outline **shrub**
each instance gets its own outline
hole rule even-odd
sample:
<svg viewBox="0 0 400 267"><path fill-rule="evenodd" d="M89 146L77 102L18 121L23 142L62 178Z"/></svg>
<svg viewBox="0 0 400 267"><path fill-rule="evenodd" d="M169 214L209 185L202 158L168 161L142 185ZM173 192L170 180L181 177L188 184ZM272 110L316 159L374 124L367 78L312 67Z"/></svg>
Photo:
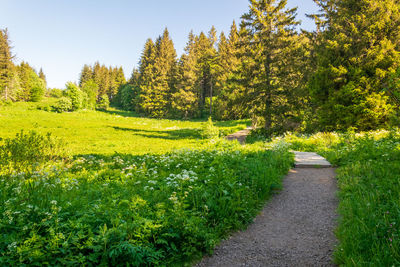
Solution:
<svg viewBox="0 0 400 267"><path fill-rule="evenodd" d="M92 80L88 80L82 87L82 90L85 95L84 103L84 107L90 109L95 109L96 103L96 99L99 86Z"/></svg>
<svg viewBox="0 0 400 267"><path fill-rule="evenodd" d="M4 140L4 144L0 148L0 164L1 168L0 173L6 174L16 172L32 172L38 170L46 164L54 160L63 155L63 145L60 140L52 138L50 133L44 136L32 131L26 134L22 131L17 134L15 138L11 139L9 138Z"/></svg>
<svg viewBox="0 0 400 267"><path fill-rule="evenodd" d="M66 97L61 97L56 103L56 104L52 106L52 109L56 112L60 113L65 112L69 112L73 110L72 106L72 102L70 98Z"/></svg>
<svg viewBox="0 0 400 267"><path fill-rule="evenodd" d="M71 82L68 82L66 85L67 89L66 90L66 95L71 99L72 107L72 111L75 111L80 109L83 108L84 96L83 92L80 89L77 85Z"/></svg>
<svg viewBox="0 0 400 267"><path fill-rule="evenodd" d="M51 88L48 92L48 95L51 97L57 98L61 98L63 95L64 91L60 89L54 88L52 90Z"/></svg>

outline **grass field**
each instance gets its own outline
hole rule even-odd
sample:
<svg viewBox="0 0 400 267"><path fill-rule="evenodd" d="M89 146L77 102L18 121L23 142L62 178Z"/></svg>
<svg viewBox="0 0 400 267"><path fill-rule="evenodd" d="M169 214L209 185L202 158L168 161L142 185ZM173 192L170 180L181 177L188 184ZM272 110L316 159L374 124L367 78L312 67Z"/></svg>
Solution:
<svg viewBox="0 0 400 267"><path fill-rule="evenodd" d="M0 106L0 138L14 137L16 132L34 130L40 133L45 133L49 132L67 142L71 155L86 154L96 154L109 155L115 152L131 154L162 153L181 148L194 148L199 146L202 138L201 131L204 121L191 121L165 120L142 118L133 113L114 109L106 111L82 111L70 113L56 113L40 110L36 108L47 103L15 103L11 105ZM220 130L222 134L228 134L245 128L250 124L249 120L217 122L215 124ZM52 101L51 98L45 101Z"/></svg>

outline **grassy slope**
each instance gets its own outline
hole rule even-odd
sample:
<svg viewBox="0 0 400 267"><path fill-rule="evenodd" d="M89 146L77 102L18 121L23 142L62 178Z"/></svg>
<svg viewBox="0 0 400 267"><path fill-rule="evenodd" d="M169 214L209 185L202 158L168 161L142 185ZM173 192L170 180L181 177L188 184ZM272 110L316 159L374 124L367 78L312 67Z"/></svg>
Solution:
<svg viewBox="0 0 400 267"><path fill-rule="evenodd" d="M111 154L115 152L132 154L161 153L181 148L193 148L198 146L201 138L200 131L202 127L202 121L157 120L137 117L134 113L112 109L106 112L94 111L83 111L61 114L37 110L37 106L42 104L30 103L16 103L9 106L0 106L0 138L12 137L21 130L35 130L41 133L50 132L66 141L71 154ZM223 132L227 133L245 128L249 121L243 120L241 121L220 122L216 124Z"/></svg>

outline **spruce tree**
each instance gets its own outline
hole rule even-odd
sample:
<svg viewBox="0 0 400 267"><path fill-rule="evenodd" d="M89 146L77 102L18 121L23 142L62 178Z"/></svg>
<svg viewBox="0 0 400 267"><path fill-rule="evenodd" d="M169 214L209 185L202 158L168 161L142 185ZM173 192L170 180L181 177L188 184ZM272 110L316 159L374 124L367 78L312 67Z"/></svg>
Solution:
<svg viewBox="0 0 400 267"><path fill-rule="evenodd" d="M1 30L0 28L0 95L4 96L5 101L10 99L15 100L14 95L15 97L15 90L13 90L12 85L13 77L15 73L14 71L13 56L11 52L11 48L7 29Z"/></svg>
<svg viewBox="0 0 400 267"><path fill-rule="evenodd" d="M250 0L250 11L242 16L242 28L245 34L244 42L246 58L241 79L246 89L246 103L253 108L252 112L255 118L262 117L265 129L270 133L282 127L282 114L288 112L286 103L292 95L292 88L288 80L294 74L290 64L295 55L297 34L294 28L300 23L295 20L296 8L290 9L286 9L287 0Z"/></svg>
<svg viewBox="0 0 400 267"><path fill-rule="evenodd" d="M148 39L146 42L140 59L139 66L140 79L139 80L140 92L140 96L138 106L136 111L141 113L150 114L152 110L152 105L153 85L155 78L155 74L154 67L156 54L155 47L154 43L152 39Z"/></svg>
<svg viewBox="0 0 400 267"><path fill-rule="evenodd" d="M216 85L215 83L217 99L215 106L215 117L221 119L236 119L240 116L235 108L234 100L239 96L235 90L238 86L231 81L234 79L234 74L237 70L239 63L238 53L239 35L235 21L233 21L228 39L226 38L224 33L221 33L219 40L217 58L218 66L216 74Z"/></svg>
<svg viewBox="0 0 400 267"><path fill-rule="evenodd" d="M185 53L181 57L178 64L177 79L176 91L172 97L172 105L174 112L178 117L187 119L192 118L198 115L198 106L199 100L198 100L196 91L197 91L196 85L198 77L197 76L198 71L197 66L197 58L195 48L195 36L191 30L189 35L189 39L187 44L185 48Z"/></svg>
<svg viewBox="0 0 400 267"><path fill-rule="evenodd" d="M41 81L43 81L46 88L47 88L47 82L46 77L41 67L39 73L39 78L43 80Z"/></svg>
<svg viewBox="0 0 400 267"><path fill-rule="evenodd" d="M215 71L216 63L216 31L214 27L212 27L207 37L202 31L196 39L195 45L196 49L198 73L198 84L199 92L198 90L199 108L201 113L204 114L206 111L206 99L209 98L209 107L211 108L212 95L213 91L212 92L215 83L215 79L213 77Z"/></svg>
<svg viewBox="0 0 400 267"><path fill-rule="evenodd" d="M400 6L397 0L344 0L340 1L327 0L318 2L322 11L326 29L321 35L317 52L318 68L310 83L310 91L315 102L318 106L319 123L322 130L342 130L352 127L362 130L374 129L385 125L393 112L395 102L390 102L390 93L387 89L387 84L400 66Z"/></svg>
<svg viewBox="0 0 400 267"><path fill-rule="evenodd" d="M88 65L86 63L82 69L80 76L79 83L79 87L81 87L82 88L87 81L95 79L94 78L93 68Z"/></svg>
<svg viewBox="0 0 400 267"><path fill-rule="evenodd" d="M152 117L162 118L167 116L170 109L170 102L171 92L175 86L176 56L176 52L172 41L169 36L169 32L165 28L163 35L158 38L154 47L154 58L151 68L146 68L150 71L149 76L152 80L145 84L141 84L141 105L146 114ZM146 53L146 46L145 51Z"/></svg>

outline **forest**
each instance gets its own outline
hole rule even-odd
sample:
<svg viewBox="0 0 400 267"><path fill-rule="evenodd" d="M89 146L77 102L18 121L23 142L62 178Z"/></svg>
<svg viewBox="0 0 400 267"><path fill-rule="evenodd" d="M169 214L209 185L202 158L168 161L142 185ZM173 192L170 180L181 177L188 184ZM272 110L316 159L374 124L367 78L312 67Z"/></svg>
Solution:
<svg viewBox="0 0 400 267"><path fill-rule="evenodd" d="M251 118L255 127L260 127L270 134L280 134L288 131L309 132L354 129L369 130L396 125L399 105L399 56L398 5L392 1L362 1L356 4L351 1L327 1L316 1L320 8L320 13L308 15L316 22L317 30L313 32L300 31L296 17L296 9L287 9L285 2L251 1L249 11L243 15L239 27L233 22L228 36L222 31L219 35L213 26L208 33L195 34L190 31L184 54L178 57L172 40L167 29L153 41L150 37L145 43L138 66L127 81L121 67L107 67L97 62L92 66L88 65L83 66L78 84L69 83L65 91L52 93L57 95L79 94L78 104L68 108L69 101L64 98L61 104L67 102L67 111L79 108L96 108L96 103L107 102L126 110L132 110L147 117L187 119L209 117L220 120ZM1 94L3 99L14 101L38 101L45 93L45 77L41 69L38 75L25 61L15 67L7 30L1 32Z"/></svg>
<svg viewBox="0 0 400 267"><path fill-rule="evenodd" d="M44 69L37 70L24 61L17 64L9 31L5 28L0 31L0 266L189 266L210 255L221 241L252 224L266 202L284 190L282 181L294 165L293 151L313 151L326 158L335 168L338 202L336 235L337 245L331 248L333 262L340 266L400 266L400 118L400 3L396 0L314 0L320 12L306 15L317 25L313 32L301 29L297 8L287 8L287 0L249 0L249 7L239 21L232 21L229 33L219 32L215 27L201 33L189 32L184 52L179 56L167 27L160 35L145 40L139 62L131 62L136 66L128 76L120 66L107 66L99 62L89 62L76 71L80 80L67 82L64 88L48 88ZM226 135L252 127L245 144L225 140Z"/></svg>

